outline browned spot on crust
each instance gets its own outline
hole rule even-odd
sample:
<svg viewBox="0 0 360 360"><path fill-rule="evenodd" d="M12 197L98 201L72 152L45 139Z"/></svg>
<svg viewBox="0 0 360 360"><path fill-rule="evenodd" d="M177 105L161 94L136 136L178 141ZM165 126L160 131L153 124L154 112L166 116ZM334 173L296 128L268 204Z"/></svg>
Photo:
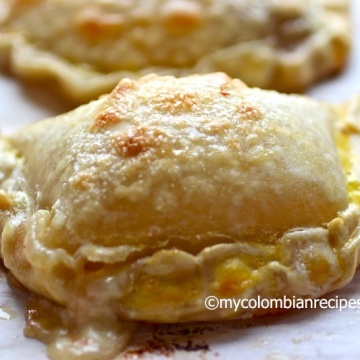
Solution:
<svg viewBox="0 0 360 360"><path fill-rule="evenodd" d="M90 129L90 131L101 130L103 130L121 121L119 117L116 113L114 108L108 108L97 116L94 123L93 124Z"/></svg>
<svg viewBox="0 0 360 360"><path fill-rule="evenodd" d="M241 118L245 120L260 120L262 117L262 115L259 109L248 103L242 102L239 107L239 111L241 115Z"/></svg>
<svg viewBox="0 0 360 360"><path fill-rule="evenodd" d="M221 86L220 87L220 94L224 96L229 96L230 94L229 87L229 83L225 84Z"/></svg>
<svg viewBox="0 0 360 360"><path fill-rule="evenodd" d="M92 7L80 12L75 18L75 24L78 31L81 36L85 39L90 42L96 42L113 37L118 37L121 33L123 29L124 25L124 20L123 15L119 14L106 14L101 12L101 10L94 7Z"/></svg>
<svg viewBox="0 0 360 360"><path fill-rule="evenodd" d="M224 96L229 96L230 94L230 93L224 90L220 90L220 94Z"/></svg>
<svg viewBox="0 0 360 360"><path fill-rule="evenodd" d="M194 105L198 104L198 99L196 94L175 92L176 93L165 94L159 95L154 99L152 100L152 104L154 109L160 112L168 112L173 115L175 115L184 112L192 112Z"/></svg>
<svg viewBox="0 0 360 360"><path fill-rule="evenodd" d="M146 151L149 147L149 142L143 134L135 134L129 136L125 139L117 143L118 149L121 153L122 155L131 157L139 155L142 152Z"/></svg>
<svg viewBox="0 0 360 360"><path fill-rule="evenodd" d="M166 2L161 11L161 15L163 23L164 28L170 33L176 35L183 35L193 31L200 25L201 21L201 8L199 4L181 0L176 0L178 1Z"/></svg>
<svg viewBox="0 0 360 360"><path fill-rule="evenodd" d="M125 100L124 98L130 96L128 95L138 87L135 81L126 78L119 82L116 88L112 91L110 101L112 105L108 107L97 116L95 120L90 129L90 131L103 130L122 121L122 113L123 115L127 112L124 109L125 104Z"/></svg>
<svg viewBox="0 0 360 360"><path fill-rule="evenodd" d="M115 148L120 155L128 157L134 157L151 149L156 149L165 152L166 150L164 146L166 143L167 135L162 131L156 128L138 127L125 134L123 133L117 133L112 136L112 143Z"/></svg>
<svg viewBox="0 0 360 360"><path fill-rule="evenodd" d="M119 83L112 92L111 95L114 99L118 99L123 96L125 96L133 91L137 89L137 85L136 81L129 79L130 78L126 78L122 80Z"/></svg>

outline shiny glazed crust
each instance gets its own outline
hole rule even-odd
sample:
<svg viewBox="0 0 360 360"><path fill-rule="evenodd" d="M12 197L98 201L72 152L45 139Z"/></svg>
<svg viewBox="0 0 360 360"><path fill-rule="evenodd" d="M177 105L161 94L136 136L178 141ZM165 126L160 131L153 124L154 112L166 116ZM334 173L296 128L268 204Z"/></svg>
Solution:
<svg viewBox="0 0 360 360"><path fill-rule="evenodd" d="M50 78L58 81L65 97L80 102L85 102L111 90L121 78L139 76L149 73L184 75L217 71L223 71L246 82L250 86L275 89L286 92L300 92L315 82L339 71L345 64L350 46L350 31L348 17L348 0L293 0L286 2L278 0L151 0L121 1L81 0L62 1L54 0L0 0L0 53L15 73L22 77L34 79Z"/></svg>
<svg viewBox="0 0 360 360"><path fill-rule="evenodd" d="M149 75L136 81L123 79L112 93L66 114L33 125L3 140L2 177L0 197L2 226L1 253L5 264L16 278L29 289L66 307L72 328L86 329L100 322L107 330L129 320L143 320L159 322L202 321L262 315L275 309L219 309L211 312L203 304L209 294L222 298L278 298L283 296L318 297L344 285L351 279L358 263L359 235L359 209L356 201L349 201L347 179L336 146L340 141L338 114L328 106L304 97L249 88L238 80L233 80L221 73L178 78ZM63 354L62 336L53 340L51 351Z"/></svg>

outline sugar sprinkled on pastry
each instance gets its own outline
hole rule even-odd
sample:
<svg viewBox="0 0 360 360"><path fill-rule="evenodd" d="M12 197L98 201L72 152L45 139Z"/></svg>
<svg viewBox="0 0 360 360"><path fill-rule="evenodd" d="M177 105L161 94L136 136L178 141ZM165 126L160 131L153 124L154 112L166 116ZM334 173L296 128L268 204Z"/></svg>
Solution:
<svg viewBox="0 0 360 360"><path fill-rule="evenodd" d="M234 77L241 79L250 86L275 89L286 92L299 92L315 82L339 71L345 64L350 46L350 34L347 0L228 0L67 0L63 1L53 0L0 0L0 56L5 59L15 73L24 78L48 78L58 80L65 96L79 102L84 102L111 90L121 78L138 76L150 73L183 75L201 72L223 71Z"/></svg>
<svg viewBox="0 0 360 360"><path fill-rule="evenodd" d="M0 220L2 225L1 254L6 266L17 280L42 298L40 307L46 314L46 324L42 326L34 311L29 311L27 334L47 341L50 356L55 359L112 357L124 347L129 335L129 325L135 321L176 322L218 320L261 315L272 309L220 309L210 312L203 304L207 296L238 299L291 297L306 298L318 297L344 285L351 279L358 264L359 234L359 208L346 179L353 166L342 163L337 148L345 140L340 141L338 115L331 107L305 97L251 88L221 73L178 78L149 75L138 80L123 79L110 94L66 114L31 125L1 142L3 156L1 161Z"/></svg>

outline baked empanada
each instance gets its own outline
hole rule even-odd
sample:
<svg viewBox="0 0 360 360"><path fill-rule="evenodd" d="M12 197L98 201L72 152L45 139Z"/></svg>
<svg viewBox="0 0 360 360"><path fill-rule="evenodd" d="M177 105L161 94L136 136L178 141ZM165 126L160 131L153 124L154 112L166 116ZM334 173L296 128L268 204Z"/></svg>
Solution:
<svg viewBox="0 0 360 360"><path fill-rule="evenodd" d="M0 55L9 62L12 69L17 75L27 78L49 78L57 80L65 96L78 102L87 101L111 90L121 78L139 76L148 73L183 75L216 71L222 71L242 80L250 86L275 89L286 92L299 92L315 82L339 71L345 64L349 49L350 34L347 10L348 4L347 0L227 0L69 0L0 0Z"/></svg>
<svg viewBox="0 0 360 360"><path fill-rule="evenodd" d="M34 311L29 312L28 335L39 337L50 343L48 350L51 358L68 359L72 356L82 356L86 359L110 357L120 350L132 321L172 322L218 320L259 315L280 309L245 308L208 310L203 302L209 295L233 299L296 297L301 299L318 297L344 285L351 279L357 266L360 242L358 202L344 171L352 178L354 167L348 137L350 122L344 122L340 132L337 113L328 106L305 97L249 88L239 80L233 80L221 73L178 78L149 75L138 80L123 79L112 93L64 115L34 124L3 140L3 155L9 160L2 164L0 221L2 225L1 252L5 265L17 279L30 290L62 306L59 316L46 300L40 300L46 310L46 324L42 330Z"/></svg>

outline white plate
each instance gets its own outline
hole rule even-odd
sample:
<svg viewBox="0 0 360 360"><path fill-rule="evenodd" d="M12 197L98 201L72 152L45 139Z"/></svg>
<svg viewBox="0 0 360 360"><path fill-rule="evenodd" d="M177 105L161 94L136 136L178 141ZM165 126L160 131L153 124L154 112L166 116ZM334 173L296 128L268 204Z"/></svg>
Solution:
<svg viewBox="0 0 360 360"><path fill-rule="evenodd" d="M140 350L127 353L123 358L128 359L242 359L291 360L310 359L360 359L360 343L358 336L360 325L360 310L347 308L341 311L337 309L317 309L293 310L285 314L258 319L225 323L174 325L143 325L133 342ZM26 304L26 295L9 287L3 273L0 277L0 360L22 359L33 360L43 360L47 359L44 345L36 340L25 338L22 333L24 322L23 312ZM0 80L0 128L2 132L9 133L24 125L64 111L64 107L52 99L30 87L21 85L13 80L2 76ZM315 97L336 102L341 102L360 92L360 1L353 0L354 49L347 68L341 75L314 88L308 93ZM327 296L328 299L336 297L340 298L360 300L360 273L359 270L353 281L344 288Z"/></svg>

